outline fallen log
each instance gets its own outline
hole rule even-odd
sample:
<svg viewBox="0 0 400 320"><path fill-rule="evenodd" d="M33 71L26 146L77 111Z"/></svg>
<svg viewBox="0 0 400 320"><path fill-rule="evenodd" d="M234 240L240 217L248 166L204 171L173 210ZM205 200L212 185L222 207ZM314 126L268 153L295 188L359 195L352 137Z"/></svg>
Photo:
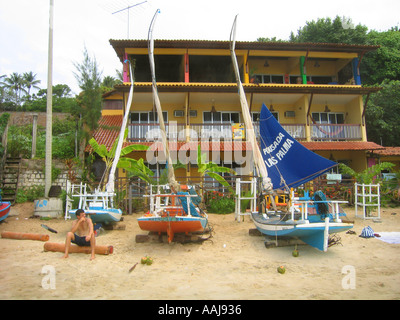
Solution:
<svg viewBox="0 0 400 320"><path fill-rule="evenodd" d="M25 240L31 240L44 241L48 241L49 239L49 235L39 234L30 233L26 233L14 232L5 231L1 233L1 237L4 238L10 239Z"/></svg>
<svg viewBox="0 0 400 320"><path fill-rule="evenodd" d="M44 251L61 252L65 252L65 243L58 243L46 242L44 245ZM83 253L90 254L91 252L91 247L89 246L79 246L72 244L71 244L69 249L69 253ZM95 254L108 255L113 253L113 246L97 245L95 247Z"/></svg>

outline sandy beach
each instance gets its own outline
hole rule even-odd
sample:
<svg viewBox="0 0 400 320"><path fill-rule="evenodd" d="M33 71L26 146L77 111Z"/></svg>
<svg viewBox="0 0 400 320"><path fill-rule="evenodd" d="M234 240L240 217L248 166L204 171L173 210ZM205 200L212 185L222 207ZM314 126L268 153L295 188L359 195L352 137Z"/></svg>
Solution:
<svg viewBox="0 0 400 320"><path fill-rule="evenodd" d="M86 299L179 300L183 299L206 300L226 299L230 300L331 299L347 300L352 299L400 299L400 244L390 244L375 238L359 238L362 228L369 225L376 232L400 232L400 209L381 208L381 223L354 217L354 207L345 209L349 219L355 221L354 228L355 234L340 233L341 244L330 247L326 254L306 245L298 246L299 257L292 257L294 246L265 248L263 236L249 236L249 229L255 228L249 216L242 222L236 222L233 214L223 215L209 214L209 222L213 229L212 238L202 243L170 244L153 241L145 243L135 243L136 234L147 234L139 228L136 220L141 214L124 215L125 230L102 231L96 239L98 245L112 245L115 251L109 255L96 255L95 261L90 261L90 254L71 253L69 259L63 260L61 252L44 252L44 241L0 239L0 299L26 299L30 300L51 299ZM0 232L7 231L48 234L51 242L64 242L66 234L70 229L71 221L56 219L45 221L32 217L34 210L33 202L13 206L9 217L0 226ZM147 255L153 258L154 262L151 266L140 264L140 258ZM354 288L348 286L346 270L353 270ZM47 280L48 269L55 271L53 288ZM58 231L55 235L41 227L42 223ZM279 274L276 268L281 265L286 266L286 274ZM138 262L133 272L128 271Z"/></svg>

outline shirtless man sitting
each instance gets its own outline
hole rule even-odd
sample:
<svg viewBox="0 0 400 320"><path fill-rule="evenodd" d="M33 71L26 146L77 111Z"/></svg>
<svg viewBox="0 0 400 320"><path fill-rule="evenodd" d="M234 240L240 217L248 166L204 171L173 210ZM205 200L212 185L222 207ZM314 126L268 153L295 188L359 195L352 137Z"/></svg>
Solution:
<svg viewBox="0 0 400 320"><path fill-rule="evenodd" d="M85 211L79 208L76 212L76 218L78 219L73 221L71 231L67 233L65 244L65 253L63 258L68 258L69 249L71 244L71 242L79 246L91 246L91 256L90 260L93 260L95 257L95 238L94 234L93 223L91 219L86 217Z"/></svg>

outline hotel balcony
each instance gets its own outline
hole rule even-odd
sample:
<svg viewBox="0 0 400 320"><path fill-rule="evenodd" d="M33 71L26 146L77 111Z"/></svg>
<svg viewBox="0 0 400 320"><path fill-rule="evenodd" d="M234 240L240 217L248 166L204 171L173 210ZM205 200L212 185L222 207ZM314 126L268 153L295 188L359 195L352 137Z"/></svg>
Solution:
<svg viewBox="0 0 400 320"><path fill-rule="evenodd" d="M167 137L171 141L197 141L211 140L218 141L222 140L227 141L238 140L244 130L241 129L235 129L231 123L225 124L190 124L188 132L185 128L185 124L173 122L165 124ZM301 141L349 141L362 140L361 126L356 124L310 124L310 136L307 140L307 134L306 125L302 124L283 124L282 127L294 138ZM156 123L148 124L129 124L129 130L128 141L133 142L147 142L157 140L161 138L160 126ZM259 122L254 122L254 129L257 137L259 137ZM243 124L237 124L239 128ZM240 134L234 137L235 134Z"/></svg>

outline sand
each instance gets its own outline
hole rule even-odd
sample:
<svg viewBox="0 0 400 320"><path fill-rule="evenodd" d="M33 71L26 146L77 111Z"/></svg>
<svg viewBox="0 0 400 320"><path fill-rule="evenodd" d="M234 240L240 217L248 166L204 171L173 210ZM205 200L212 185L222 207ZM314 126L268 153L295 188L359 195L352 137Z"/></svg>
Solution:
<svg viewBox="0 0 400 320"><path fill-rule="evenodd" d="M233 213L226 215L209 214L209 220L213 230L213 238L200 244L160 243L153 241L145 243L135 243L136 234L146 234L139 228L136 220L141 214L124 215L125 230L103 231L96 239L98 245L112 245L115 251L110 255L97 255L95 261L90 261L90 254L72 253L68 259L61 259L63 253L43 251L44 243L39 241L0 239L0 299L89 299L178 300L182 299L207 300L226 299L230 300L331 299L400 299L400 244L390 244L374 238L366 239L359 237L363 227L370 225L375 232L400 232L400 209L382 208L380 223L354 217L354 208L346 208L348 218L355 221L354 230L356 234L340 233L341 244L331 247L324 253L306 245L298 246L300 257L292 257L294 246L265 248L263 236L249 236L249 230L255 227L248 216L244 222L235 222ZM13 206L10 216L0 226L0 231L50 234L50 242L64 242L66 234L70 230L71 222L56 218L46 222L32 217L34 209L33 202ZM140 264L141 256L150 255L155 262L150 266ZM42 222L59 232L55 235L41 227ZM276 270L279 265L286 266L286 274L279 274ZM132 272L128 272L135 263L139 263Z"/></svg>

